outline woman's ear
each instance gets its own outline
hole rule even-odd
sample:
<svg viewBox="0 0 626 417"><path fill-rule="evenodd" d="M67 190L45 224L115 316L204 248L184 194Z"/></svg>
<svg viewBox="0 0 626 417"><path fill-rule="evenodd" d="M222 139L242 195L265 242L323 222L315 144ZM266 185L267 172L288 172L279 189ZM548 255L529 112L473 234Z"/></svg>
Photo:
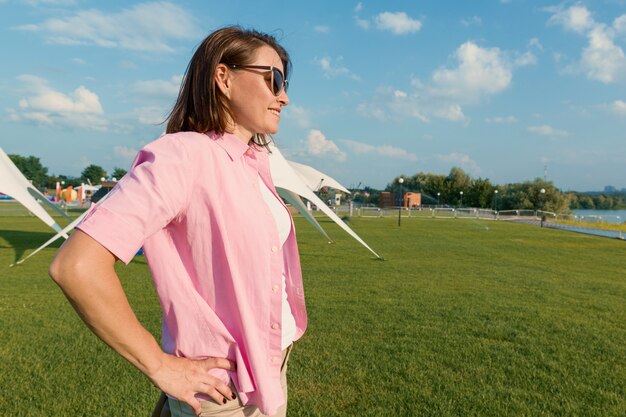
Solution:
<svg viewBox="0 0 626 417"><path fill-rule="evenodd" d="M231 78L231 73L228 69L226 65L221 63L216 67L215 76L215 81L222 94L228 98L230 98L230 90L232 81Z"/></svg>

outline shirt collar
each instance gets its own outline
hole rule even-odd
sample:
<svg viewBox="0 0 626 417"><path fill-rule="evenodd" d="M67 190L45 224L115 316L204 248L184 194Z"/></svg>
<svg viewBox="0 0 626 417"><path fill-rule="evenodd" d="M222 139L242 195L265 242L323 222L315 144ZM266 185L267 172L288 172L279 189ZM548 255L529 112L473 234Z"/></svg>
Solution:
<svg viewBox="0 0 626 417"><path fill-rule="evenodd" d="M233 160L240 158L250 149L254 150L254 146L247 145L240 139L236 135L226 132L220 134L213 132L208 132L207 135L226 151L230 158Z"/></svg>

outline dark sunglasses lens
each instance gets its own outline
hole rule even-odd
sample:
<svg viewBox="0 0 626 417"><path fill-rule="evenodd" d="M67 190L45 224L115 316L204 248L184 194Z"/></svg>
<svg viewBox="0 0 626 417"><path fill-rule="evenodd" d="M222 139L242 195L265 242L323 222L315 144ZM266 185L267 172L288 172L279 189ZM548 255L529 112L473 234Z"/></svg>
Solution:
<svg viewBox="0 0 626 417"><path fill-rule="evenodd" d="M274 94L275 95L279 95L283 87L283 74L277 68L273 68L273 81L272 90Z"/></svg>

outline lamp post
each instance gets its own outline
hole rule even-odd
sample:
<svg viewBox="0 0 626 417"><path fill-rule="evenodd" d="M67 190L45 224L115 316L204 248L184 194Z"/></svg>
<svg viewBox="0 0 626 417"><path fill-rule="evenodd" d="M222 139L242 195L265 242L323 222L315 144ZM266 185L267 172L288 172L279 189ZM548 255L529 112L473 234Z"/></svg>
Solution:
<svg viewBox="0 0 626 417"><path fill-rule="evenodd" d="M494 189L494 212L497 212L497 200L498 192L500 192L496 189L495 191Z"/></svg>
<svg viewBox="0 0 626 417"><path fill-rule="evenodd" d="M460 203L459 208L462 207L462 200L464 192L462 191L460 191Z"/></svg>
<svg viewBox="0 0 626 417"><path fill-rule="evenodd" d="M398 224L399 228L401 224L401 212L403 204L403 189L402 185L404 181L404 180L401 176L398 180L398 182L400 185L400 199L398 213Z"/></svg>
<svg viewBox="0 0 626 417"><path fill-rule="evenodd" d="M437 193L437 207L441 206L440 205L440 194L442 193L438 192Z"/></svg>
<svg viewBox="0 0 626 417"><path fill-rule="evenodd" d="M538 191L541 193L541 227L543 227L543 223L546 218L544 207L544 201L546 193L546 189L544 188Z"/></svg>

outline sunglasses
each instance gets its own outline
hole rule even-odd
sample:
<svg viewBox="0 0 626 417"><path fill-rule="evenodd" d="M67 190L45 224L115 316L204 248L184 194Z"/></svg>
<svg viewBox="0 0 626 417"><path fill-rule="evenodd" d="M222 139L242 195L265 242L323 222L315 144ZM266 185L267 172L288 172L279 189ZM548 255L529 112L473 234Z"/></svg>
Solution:
<svg viewBox="0 0 626 417"><path fill-rule="evenodd" d="M233 69L254 69L267 70L271 71L270 89L275 96L279 96L283 90L287 93L288 87L289 85L282 72L277 68L273 66L246 65L245 65L225 64L229 67Z"/></svg>

